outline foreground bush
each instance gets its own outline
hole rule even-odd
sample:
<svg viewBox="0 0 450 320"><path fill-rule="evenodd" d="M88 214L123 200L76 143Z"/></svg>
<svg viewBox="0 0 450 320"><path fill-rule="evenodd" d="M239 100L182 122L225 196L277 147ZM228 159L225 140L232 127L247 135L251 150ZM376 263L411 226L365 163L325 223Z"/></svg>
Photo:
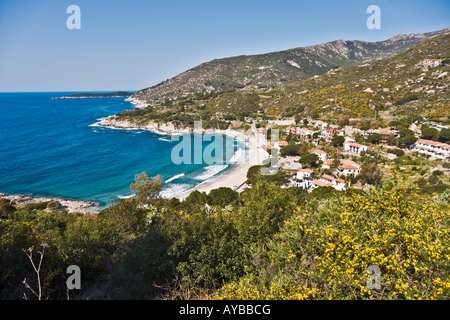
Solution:
<svg viewBox="0 0 450 320"><path fill-rule="evenodd" d="M295 216L287 220L284 227L266 247L253 247L253 255L246 267L247 275L226 285L213 296L217 299L409 299L450 299L450 257L449 206L448 199L439 201L428 196L416 195L413 190L403 185L390 191L384 190L373 191L368 194L360 194L349 191L343 199L318 200L298 208ZM367 286L368 275L367 268L371 265L379 266L381 273L381 290L370 290Z"/></svg>

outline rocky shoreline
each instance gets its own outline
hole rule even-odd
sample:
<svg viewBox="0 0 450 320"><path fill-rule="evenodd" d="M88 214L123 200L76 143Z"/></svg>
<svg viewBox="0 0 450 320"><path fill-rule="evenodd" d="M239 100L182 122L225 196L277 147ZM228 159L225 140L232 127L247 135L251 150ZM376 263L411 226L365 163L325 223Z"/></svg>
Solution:
<svg viewBox="0 0 450 320"><path fill-rule="evenodd" d="M0 193L0 198L5 198L12 201L17 204L22 204L22 205L38 203L52 201L58 201L61 205L60 209L65 209L72 213L94 213L100 211L96 209L100 206L100 203L96 203L91 201L78 200L72 199L67 199L55 197L37 197L24 194L8 195L9 194Z"/></svg>

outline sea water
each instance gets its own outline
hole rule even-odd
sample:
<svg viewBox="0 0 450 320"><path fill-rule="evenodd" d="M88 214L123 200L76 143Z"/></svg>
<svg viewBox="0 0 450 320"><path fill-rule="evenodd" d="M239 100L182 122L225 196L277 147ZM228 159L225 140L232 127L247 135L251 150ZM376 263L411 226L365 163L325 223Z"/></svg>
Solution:
<svg viewBox="0 0 450 320"><path fill-rule="evenodd" d="M71 92L47 93L0 93L0 193L13 194L28 194L34 196L49 196L98 202L105 206L111 204L115 200L132 196L132 192L129 187L136 175L145 171L149 176L162 175L163 186L162 196L169 197L188 190L208 179L215 178L236 164L236 160L243 151L243 144L236 141L232 146L224 144L224 148L232 148L232 158L224 164L174 164L171 158L172 149L179 142L171 140L170 136L162 135L143 130L119 130L110 128L90 126L101 118L131 109L135 106L123 98L62 99L51 99L75 93ZM207 142L203 142L203 148L207 147Z"/></svg>

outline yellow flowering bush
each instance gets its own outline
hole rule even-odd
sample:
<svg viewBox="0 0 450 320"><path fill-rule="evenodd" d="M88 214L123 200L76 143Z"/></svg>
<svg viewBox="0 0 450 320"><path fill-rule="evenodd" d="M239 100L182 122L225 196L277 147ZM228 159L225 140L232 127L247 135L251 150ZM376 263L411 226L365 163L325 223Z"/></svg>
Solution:
<svg viewBox="0 0 450 320"><path fill-rule="evenodd" d="M226 284L215 297L229 299L380 299L450 299L450 256L449 205L448 201L438 201L431 196L419 195L403 181L390 190L378 189L363 194L349 189L342 198L319 199L297 208L297 213L285 222L284 228L263 248L252 248L254 264L248 267L245 278ZM367 270L370 265L379 266L381 286L380 290L368 288L369 274Z"/></svg>

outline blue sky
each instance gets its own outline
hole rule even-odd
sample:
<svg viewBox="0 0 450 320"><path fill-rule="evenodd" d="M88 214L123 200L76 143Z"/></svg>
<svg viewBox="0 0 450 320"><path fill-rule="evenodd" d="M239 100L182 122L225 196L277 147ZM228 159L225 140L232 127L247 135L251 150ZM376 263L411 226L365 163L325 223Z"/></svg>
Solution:
<svg viewBox="0 0 450 320"><path fill-rule="evenodd" d="M93 91L136 90L151 86L204 62L219 58L247 54L257 54L316 44L338 39L376 41L387 39L397 34L435 31L450 26L450 1L436 0L421 1L409 0L390 1L362 0L307 1L297 0L234 0L220 1L186 0L144 1L90 0L0 0L0 91ZM67 7L74 4L81 8L81 30L70 30L66 27ZM374 4L381 8L381 30L370 30L366 27L367 7Z"/></svg>

